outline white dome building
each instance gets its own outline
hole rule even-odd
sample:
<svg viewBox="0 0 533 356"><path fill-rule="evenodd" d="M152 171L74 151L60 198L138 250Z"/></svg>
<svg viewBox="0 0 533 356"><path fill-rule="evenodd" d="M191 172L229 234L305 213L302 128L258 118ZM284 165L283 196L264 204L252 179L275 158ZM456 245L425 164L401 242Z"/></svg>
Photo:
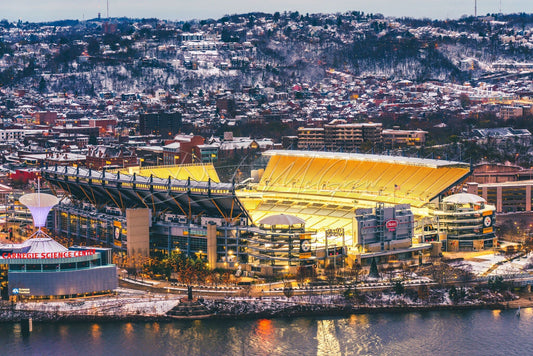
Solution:
<svg viewBox="0 0 533 356"><path fill-rule="evenodd" d="M118 287L117 272L116 266L112 262L111 248L95 248L76 246L67 248L55 241L40 229L45 226L47 216L51 208L58 203L58 199L53 195L36 193L24 195L20 198L20 202L28 207L31 211L35 227L39 229L27 240L19 244L0 244L0 299L7 300L11 297L18 298L60 298L77 297L95 294L108 293Z"/></svg>

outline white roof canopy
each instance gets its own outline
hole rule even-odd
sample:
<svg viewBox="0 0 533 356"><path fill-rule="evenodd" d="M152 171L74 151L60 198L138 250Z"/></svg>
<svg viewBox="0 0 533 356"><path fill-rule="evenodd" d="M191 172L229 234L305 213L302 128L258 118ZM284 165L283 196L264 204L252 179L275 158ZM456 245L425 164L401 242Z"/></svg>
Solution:
<svg viewBox="0 0 533 356"><path fill-rule="evenodd" d="M59 201L57 197L49 194L31 193L32 194L27 194L20 197L19 201L27 207L30 211L32 215L34 222L34 227L44 227L46 223L46 219L49 212L53 206L57 205Z"/></svg>
<svg viewBox="0 0 533 356"><path fill-rule="evenodd" d="M458 204L477 204L486 203L485 199L479 196L473 194L465 193L458 193L460 194L455 194L447 197L443 199L443 202L447 203Z"/></svg>

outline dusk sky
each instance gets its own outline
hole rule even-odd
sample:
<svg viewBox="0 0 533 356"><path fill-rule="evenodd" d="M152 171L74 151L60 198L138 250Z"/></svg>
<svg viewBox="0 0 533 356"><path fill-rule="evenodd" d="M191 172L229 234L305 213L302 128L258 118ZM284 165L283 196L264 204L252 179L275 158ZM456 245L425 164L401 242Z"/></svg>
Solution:
<svg viewBox="0 0 533 356"><path fill-rule="evenodd" d="M325 12L329 13L342 12L349 10L356 10L375 13L381 13L387 16L403 17L404 16L437 18L441 19L450 18L458 18L464 15L474 15L474 0L349 0L328 0L324 1L310 0L270 0L266 1L244 0L109 0L109 17L129 17L142 18L152 17L171 20L181 20L219 18L226 14L245 13L253 11L270 12L290 10L305 13ZM95 18L100 11L102 17L106 17L106 0L87 0L83 1L69 0L0 0L0 17L13 21L19 20L35 22L65 19L84 19ZM500 6L503 13L533 12L533 0L478 0L478 15L499 12Z"/></svg>

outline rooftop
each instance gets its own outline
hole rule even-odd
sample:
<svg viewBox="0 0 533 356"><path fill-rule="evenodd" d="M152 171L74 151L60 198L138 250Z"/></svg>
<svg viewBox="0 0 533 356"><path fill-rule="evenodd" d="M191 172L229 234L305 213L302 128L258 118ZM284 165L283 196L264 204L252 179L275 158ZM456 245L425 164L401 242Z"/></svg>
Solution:
<svg viewBox="0 0 533 356"><path fill-rule="evenodd" d="M406 164L412 166L422 166L434 168L443 167L458 167L469 168L470 164L462 162L409 157L356 153L332 152L310 151L278 150L270 150L262 153L267 156L292 156L296 157L321 158L341 160L364 161L397 164Z"/></svg>

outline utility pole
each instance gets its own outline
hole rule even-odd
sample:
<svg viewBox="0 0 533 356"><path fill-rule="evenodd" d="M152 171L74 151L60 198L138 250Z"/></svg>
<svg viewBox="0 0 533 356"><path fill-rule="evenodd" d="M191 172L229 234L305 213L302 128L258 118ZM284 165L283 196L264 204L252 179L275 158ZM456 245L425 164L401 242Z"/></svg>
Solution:
<svg viewBox="0 0 533 356"><path fill-rule="evenodd" d="M473 0L475 1L475 9L474 16L477 17L477 0Z"/></svg>

